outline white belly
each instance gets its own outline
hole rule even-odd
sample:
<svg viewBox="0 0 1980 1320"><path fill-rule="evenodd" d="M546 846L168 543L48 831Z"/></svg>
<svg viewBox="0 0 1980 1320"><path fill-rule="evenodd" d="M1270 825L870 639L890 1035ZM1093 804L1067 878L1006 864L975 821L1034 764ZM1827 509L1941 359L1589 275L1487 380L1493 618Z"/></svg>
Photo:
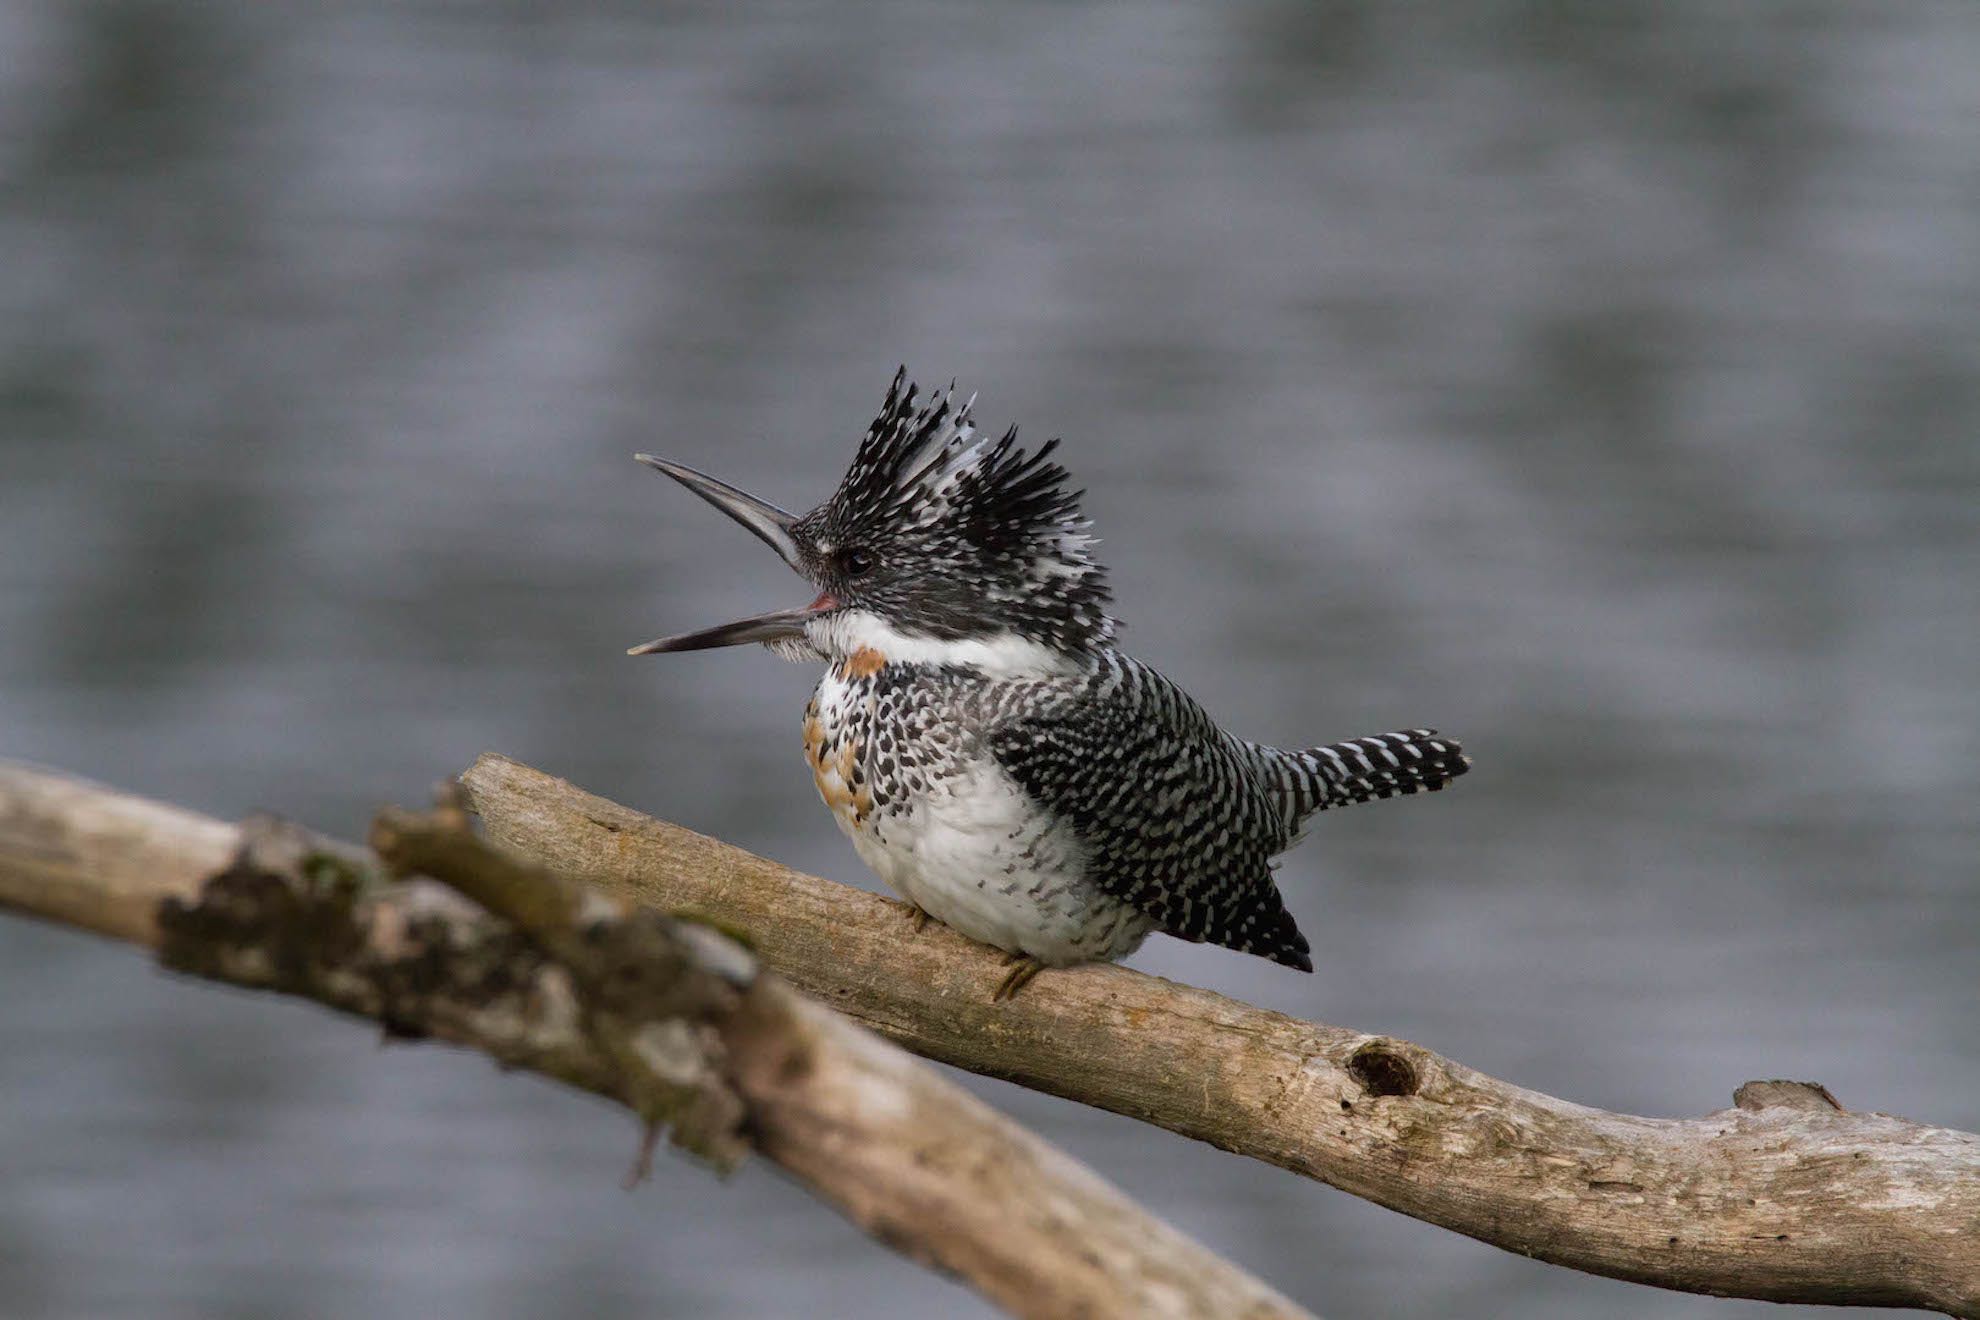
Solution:
<svg viewBox="0 0 1980 1320"><path fill-rule="evenodd" d="M973 939L1053 965L1122 957L1139 946L1153 923L1085 880L1083 849L1070 828L1041 813L1001 768L986 760L935 784L902 815L872 817L861 830L840 818L862 859L895 890L939 920Z"/></svg>
<svg viewBox="0 0 1980 1320"><path fill-rule="evenodd" d="M860 757L840 734L852 703L865 700L858 688L829 673L817 692L807 723L807 748L821 794L863 860L889 887L943 923L976 940L1053 965L1120 958L1137 948L1155 923L1086 880L1084 848L1069 825L1045 812L988 756L927 770L924 791L895 795L876 808L870 784L853 782L852 770Z"/></svg>

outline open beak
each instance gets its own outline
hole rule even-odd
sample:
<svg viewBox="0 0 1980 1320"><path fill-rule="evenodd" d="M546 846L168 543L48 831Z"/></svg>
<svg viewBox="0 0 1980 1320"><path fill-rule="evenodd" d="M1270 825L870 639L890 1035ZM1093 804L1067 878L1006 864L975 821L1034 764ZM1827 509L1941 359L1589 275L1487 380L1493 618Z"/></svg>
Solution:
<svg viewBox="0 0 1980 1320"><path fill-rule="evenodd" d="M792 569L803 572L799 545L793 530L796 519L789 513L717 479L683 465L642 453L637 460L671 477L744 526L773 549ZM698 632L656 639L628 649L629 656L697 650L802 637L808 621L837 607L835 601L823 594L809 606L770 612Z"/></svg>

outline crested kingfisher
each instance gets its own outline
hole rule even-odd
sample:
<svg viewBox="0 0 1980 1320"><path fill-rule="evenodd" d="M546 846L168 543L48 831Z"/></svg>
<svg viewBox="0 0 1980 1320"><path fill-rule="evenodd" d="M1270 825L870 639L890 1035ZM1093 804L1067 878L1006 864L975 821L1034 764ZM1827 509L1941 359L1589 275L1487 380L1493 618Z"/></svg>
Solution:
<svg viewBox="0 0 1980 1320"><path fill-rule="evenodd" d="M1272 860L1299 839L1310 816L1327 808L1442 788L1470 765L1457 742L1421 727L1291 751L1232 737L1171 680L1116 648L1109 586L1066 470L1052 460L1056 439L1027 454L1011 429L995 441L975 433L971 400L955 406L953 387L920 403L902 368L833 497L798 517L697 470L646 454L637 456L745 526L819 591L812 603L631 647L634 656L761 642L785 659L828 666L803 715L804 749L821 796L865 863L918 911L1010 955L1011 968L992 998L1010 997L1041 969L1128 956L1153 932L1218 944L1310 972L1310 949L1274 884Z"/></svg>

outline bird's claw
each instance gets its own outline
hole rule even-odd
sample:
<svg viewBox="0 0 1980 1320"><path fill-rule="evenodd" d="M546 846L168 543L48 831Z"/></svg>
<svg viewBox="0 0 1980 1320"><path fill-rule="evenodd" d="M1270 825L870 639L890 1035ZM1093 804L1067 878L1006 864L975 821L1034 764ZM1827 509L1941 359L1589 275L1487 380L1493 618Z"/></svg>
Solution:
<svg viewBox="0 0 1980 1320"><path fill-rule="evenodd" d="M991 997L993 1003L1009 1001L1045 968L1045 964L1030 956L1022 953L1012 953L1005 960L1010 968Z"/></svg>

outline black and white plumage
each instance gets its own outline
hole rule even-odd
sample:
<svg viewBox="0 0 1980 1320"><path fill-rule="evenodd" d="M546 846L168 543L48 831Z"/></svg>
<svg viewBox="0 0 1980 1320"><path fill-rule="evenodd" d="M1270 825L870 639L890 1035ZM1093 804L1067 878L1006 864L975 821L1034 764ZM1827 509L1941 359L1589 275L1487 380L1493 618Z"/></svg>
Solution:
<svg viewBox="0 0 1980 1320"><path fill-rule="evenodd" d="M1421 728L1290 752L1228 735L1181 688L1115 647L1108 586L1065 470L1049 459L1056 441L1027 454L1011 429L995 442L976 437L970 407L940 393L922 406L900 373L833 498L800 519L680 464L640 456L742 522L820 589L812 604L633 648L639 654L761 641L791 659L827 662L804 719L806 753L822 796L866 863L917 908L974 938L1047 966L1123 957L1154 931L1219 944L1311 971L1310 951L1273 882L1272 859L1296 842L1310 816L1329 807L1440 788L1469 767L1457 743Z"/></svg>

